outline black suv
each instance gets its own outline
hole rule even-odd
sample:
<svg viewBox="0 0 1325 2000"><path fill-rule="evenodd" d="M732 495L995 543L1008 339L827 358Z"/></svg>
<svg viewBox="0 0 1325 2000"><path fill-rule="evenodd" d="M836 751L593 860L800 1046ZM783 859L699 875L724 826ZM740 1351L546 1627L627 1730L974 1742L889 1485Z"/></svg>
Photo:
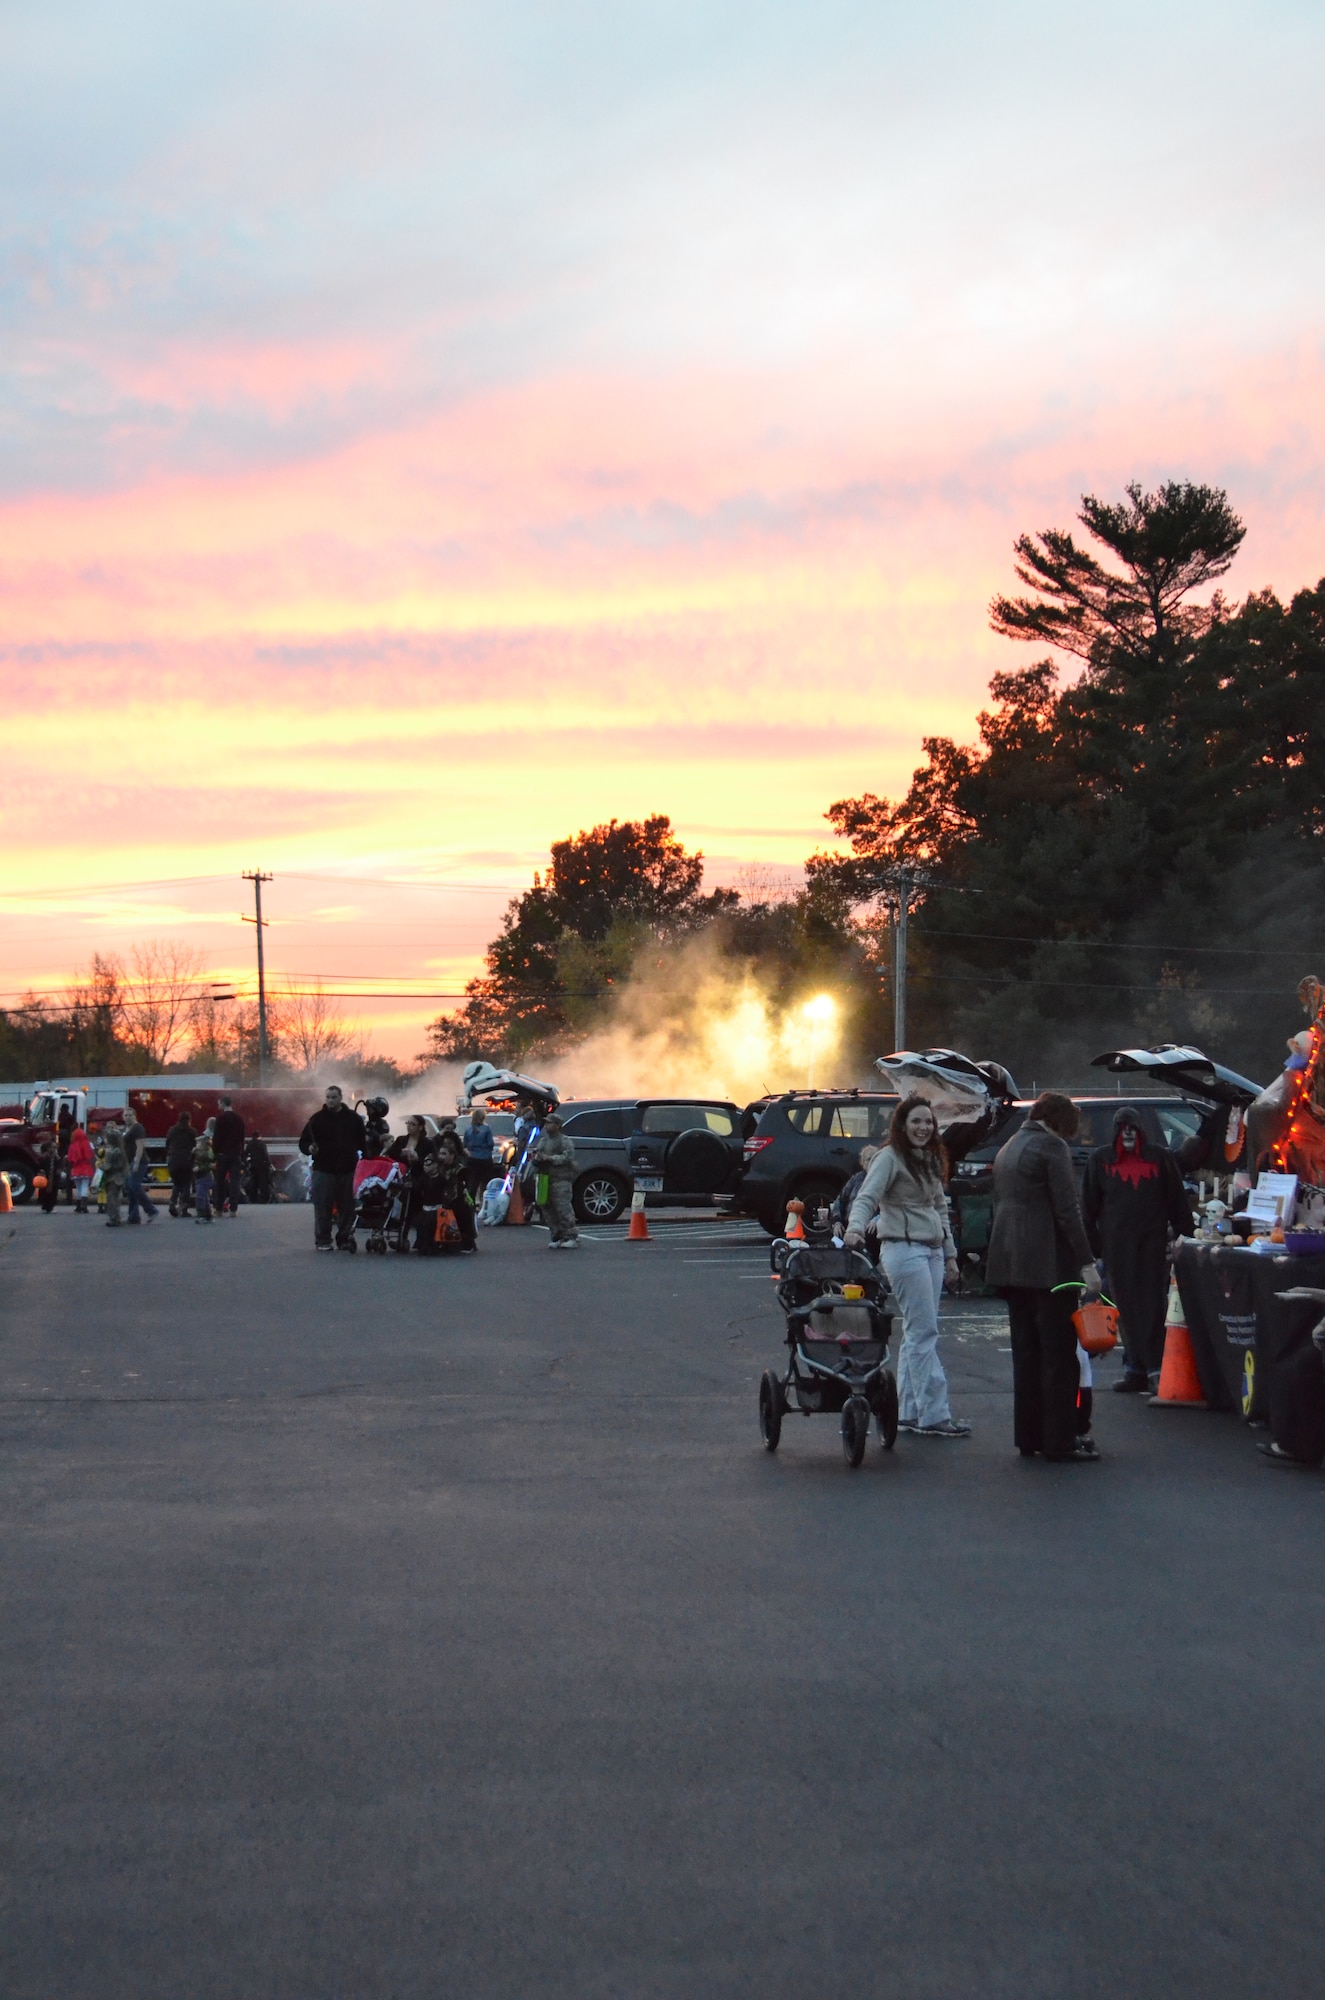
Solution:
<svg viewBox="0 0 1325 2000"><path fill-rule="evenodd" d="M644 1191L648 1207L719 1201L738 1186L742 1167L742 1118L736 1104L718 1100L569 1100L558 1107L566 1132L576 1146L577 1168L571 1199L581 1222L612 1222L629 1208L633 1189Z"/></svg>
<svg viewBox="0 0 1325 2000"><path fill-rule="evenodd" d="M811 1205L815 1196L831 1203L858 1168L861 1147L886 1143L890 1122L899 1100L896 1093L866 1090L834 1091L803 1090L754 1102L745 1113L744 1172L735 1203L774 1236L783 1233L788 1200L799 1197Z"/></svg>

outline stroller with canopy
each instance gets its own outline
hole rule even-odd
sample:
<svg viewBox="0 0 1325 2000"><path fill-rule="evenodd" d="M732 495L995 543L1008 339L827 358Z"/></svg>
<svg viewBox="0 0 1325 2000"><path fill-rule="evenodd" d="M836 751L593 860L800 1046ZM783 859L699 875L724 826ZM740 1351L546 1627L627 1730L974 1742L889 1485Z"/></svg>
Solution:
<svg viewBox="0 0 1325 2000"><path fill-rule="evenodd" d="M405 1178L399 1163L388 1157L361 1158L354 1171L355 1232L362 1223L369 1232L364 1247L366 1254L386 1255L391 1240L399 1247L406 1192Z"/></svg>
<svg viewBox="0 0 1325 2000"><path fill-rule="evenodd" d="M766 1370L759 1389L759 1422L765 1447L771 1452L778 1448L784 1414L794 1407L804 1414L839 1414L843 1453L850 1468L861 1465L873 1416L884 1451L893 1449L897 1434L899 1406L896 1378L888 1362L893 1316L884 1310L885 1286L875 1268L864 1254L827 1245L776 1243L773 1249L778 1301L785 1315L788 1361L784 1371Z"/></svg>

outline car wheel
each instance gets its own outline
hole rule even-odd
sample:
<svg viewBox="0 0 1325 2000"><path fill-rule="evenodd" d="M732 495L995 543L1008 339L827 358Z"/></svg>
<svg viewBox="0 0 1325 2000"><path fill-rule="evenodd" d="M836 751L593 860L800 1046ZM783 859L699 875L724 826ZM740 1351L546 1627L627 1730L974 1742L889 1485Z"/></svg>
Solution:
<svg viewBox="0 0 1325 2000"><path fill-rule="evenodd" d="M7 1156L0 1159L0 1169L8 1178L12 1200L15 1206L26 1204L31 1200L33 1193L33 1169L21 1157Z"/></svg>
<svg viewBox="0 0 1325 2000"><path fill-rule="evenodd" d="M805 1204L805 1225L809 1227L818 1206L830 1207L841 1191L844 1181L824 1175L804 1176L792 1190L793 1195ZM785 1213L779 1226L779 1234L785 1223Z"/></svg>
<svg viewBox="0 0 1325 2000"><path fill-rule="evenodd" d="M843 1406L841 1418L841 1435L843 1451L847 1465L853 1469L858 1468L862 1461L868 1437L870 1414L868 1405L862 1396L852 1394Z"/></svg>
<svg viewBox="0 0 1325 2000"><path fill-rule="evenodd" d="M629 1204L629 1191L619 1177L607 1171L590 1171L574 1184L571 1201L577 1218L583 1224L608 1223L618 1220Z"/></svg>
<svg viewBox="0 0 1325 2000"><path fill-rule="evenodd" d="M765 1448L770 1452L775 1452L779 1444L785 1401L782 1384L777 1375L771 1370L765 1372L761 1380L759 1395L759 1416L760 1430Z"/></svg>

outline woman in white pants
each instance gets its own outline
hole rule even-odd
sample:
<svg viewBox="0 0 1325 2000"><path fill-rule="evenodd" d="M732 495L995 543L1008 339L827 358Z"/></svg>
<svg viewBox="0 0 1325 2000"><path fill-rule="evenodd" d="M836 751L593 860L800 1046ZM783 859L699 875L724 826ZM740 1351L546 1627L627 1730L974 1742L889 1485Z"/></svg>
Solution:
<svg viewBox="0 0 1325 2000"><path fill-rule="evenodd" d="M939 1307L945 1277L956 1280L958 1268L944 1193L945 1163L933 1110L925 1099L913 1095L901 1101L892 1118L888 1144L876 1155L852 1204L844 1242L851 1248L864 1248L866 1230L877 1216L880 1260L902 1316L903 1332L898 1365L900 1429L925 1438L946 1439L969 1436L971 1426L954 1420L950 1411L946 1378L938 1353Z"/></svg>

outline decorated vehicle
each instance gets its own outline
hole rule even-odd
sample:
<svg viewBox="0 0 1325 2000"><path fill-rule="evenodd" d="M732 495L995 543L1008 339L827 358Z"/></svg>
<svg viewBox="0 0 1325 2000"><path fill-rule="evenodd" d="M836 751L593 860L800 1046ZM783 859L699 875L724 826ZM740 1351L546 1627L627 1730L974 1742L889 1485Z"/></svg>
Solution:
<svg viewBox="0 0 1325 2000"><path fill-rule="evenodd" d="M1116 1075L1135 1075L1180 1093L1184 1102L1202 1110L1199 1132L1183 1144L1174 1145L1185 1171L1226 1174L1246 1166L1248 1150L1248 1113L1264 1094L1259 1085L1207 1057L1202 1050L1186 1045L1162 1044L1150 1048L1109 1051L1093 1059L1092 1065Z"/></svg>

